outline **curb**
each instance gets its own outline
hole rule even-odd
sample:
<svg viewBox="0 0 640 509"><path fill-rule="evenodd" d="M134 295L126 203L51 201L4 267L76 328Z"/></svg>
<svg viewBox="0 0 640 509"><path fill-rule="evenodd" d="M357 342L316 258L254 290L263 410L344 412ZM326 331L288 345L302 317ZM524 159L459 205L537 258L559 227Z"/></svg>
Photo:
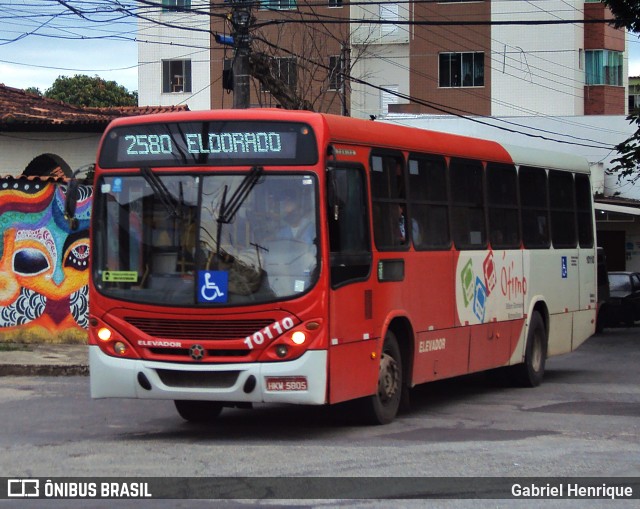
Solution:
<svg viewBox="0 0 640 509"><path fill-rule="evenodd" d="M12 365L0 365L0 377L5 376L89 376L89 367L86 365L43 365L21 364L16 364Z"/></svg>

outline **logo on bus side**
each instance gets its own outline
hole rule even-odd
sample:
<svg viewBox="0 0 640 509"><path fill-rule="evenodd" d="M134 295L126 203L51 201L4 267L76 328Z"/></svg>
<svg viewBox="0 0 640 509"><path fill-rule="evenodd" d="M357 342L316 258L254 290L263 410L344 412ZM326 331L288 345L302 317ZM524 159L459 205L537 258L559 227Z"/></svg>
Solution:
<svg viewBox="0 0 640 509"><path fill-rule="evenodd" d="M524 275L521 259L518 253L511 255L504 251L500 254L491 250L485 255L479 252L469 254L461 253L458 263L456 294L456 298L458 314L461 323L484 323L488 318L507 319L522 318L524 299L527 289L527 281Z"/></svg>

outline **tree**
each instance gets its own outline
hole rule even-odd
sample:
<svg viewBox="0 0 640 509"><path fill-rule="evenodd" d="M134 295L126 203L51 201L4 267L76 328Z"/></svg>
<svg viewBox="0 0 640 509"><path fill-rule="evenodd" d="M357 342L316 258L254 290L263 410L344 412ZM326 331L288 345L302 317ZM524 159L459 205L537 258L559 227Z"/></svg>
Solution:
<svg viewBox="0 0 640 509"><path fill-rule="evenodd" d="M627 118L631 123L635 123L637 128L635 133L629 138L615 147L616 150L621 156L612 160L617 165L609 171L618 174L618 178L628 178L635 183L640 177L639 165L640 157L640 116L637 114L632 114ZM604 0L604 2L615 16L614 26L618 28L626 27L630 32L640 32L640 3L636 0Z"/></svg>
<svg viewBox="0 0 640 509"><path fill-rule="evenodd" d="M604 0L605 5L607 5L615 17L614 26L618 28L626 27L630 32L640 32L640 3L636 0Z"/></svg>
<svg viewBox="0 0 640 509"><path fill-rule="evenodd" d="M137 92L129 93L127 89L113 81L106 81L98 76L92 77L84 75L76 75L72 77L61 76L56 79L50 88L45 91L44 96L50 99L58 100L73 105L87 107L106 107L129 106L137 106Z"/></svg>
<svg viewBox="0 0 640 509"><path fill-rule="evenodd" d="M42 93L37 87L29 87L24 90L27 93L40 97L42 97L43 94Z"/></svg>

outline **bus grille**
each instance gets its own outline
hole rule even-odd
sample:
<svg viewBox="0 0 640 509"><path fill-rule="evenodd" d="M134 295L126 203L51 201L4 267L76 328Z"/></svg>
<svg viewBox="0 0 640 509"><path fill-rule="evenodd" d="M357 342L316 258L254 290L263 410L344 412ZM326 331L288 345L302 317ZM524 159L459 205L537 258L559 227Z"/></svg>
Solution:
<svg viewBox="0 0 640 509"><path fill-rule="evenodd" d="M239 320L183 320L153 319L138 317L126 317L126 321L146 334L153 337L168 339L199 340L225 340L242 339L272 324L275 320L269 319Z"/></svg>
<svg viewBox="0 0 640 509"><path fill-rule="evenodd" d="M157 369L156 371L161 380L166 386L178 388L230 388L235 384L240 372L238 371L203 372L199 371L183 371L175 370Z"/></svg>

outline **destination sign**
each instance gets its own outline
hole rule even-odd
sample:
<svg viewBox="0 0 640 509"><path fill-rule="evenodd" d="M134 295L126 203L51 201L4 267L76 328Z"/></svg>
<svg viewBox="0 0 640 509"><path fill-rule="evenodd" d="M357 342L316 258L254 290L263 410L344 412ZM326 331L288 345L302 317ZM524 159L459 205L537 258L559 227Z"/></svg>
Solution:
<svg viewBox="0 0 640 509"><path fill-rule="evenodd" d="M234 122L202 122L141 124L114 128L105 136L99 162L101 168L116 168L149 166L157 167L197 165L286 164L314 164L318 158L316 142L310 127L299 123L238 121Z"/></svg>

